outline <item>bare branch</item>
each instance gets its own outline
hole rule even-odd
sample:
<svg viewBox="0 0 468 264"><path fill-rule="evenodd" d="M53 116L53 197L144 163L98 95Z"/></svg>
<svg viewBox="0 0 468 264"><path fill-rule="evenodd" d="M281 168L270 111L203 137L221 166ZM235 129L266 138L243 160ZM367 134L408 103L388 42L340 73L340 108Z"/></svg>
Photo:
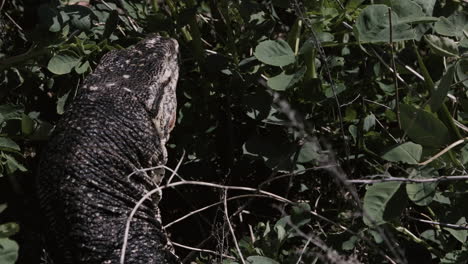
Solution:
<svg viewBox="0 0 468 264"><path fill-rule="evenodd" d="M230 221L230 218L228 212L227 201L226 196L227 198L227 190L225 190L223 199L224 209L225 218L227 223L237 251L241 260L242 264L246 264L245 260L239 247L238 241L237 241L234 230Z"/></svg>
<svg viewBox="0 0 468 264"><path fill-rule="evenodd" d="M178 247L195 251L207 253L218 255L223 257L235 260L236 258L232 256L224 254L221 254L215 251L210 250L206 249L202 249L188 246L184 245L171 241L171 244Z"/></svg>
<svg viewBox="0 0 468 264"><path fill-rule="evenodd" d="M418 183L427 183L434 182L449 181L464 180L468 180L468 175L460 175L458 176L441 176L437 178L414 178L392 177L388 177L379 179L371 180L372 179L367 180L363 179L351 180L347 180L348 183L363 184L370 184L386 182L397 182ZM373 175L376 176L389 176L387 175Z"/></svg>

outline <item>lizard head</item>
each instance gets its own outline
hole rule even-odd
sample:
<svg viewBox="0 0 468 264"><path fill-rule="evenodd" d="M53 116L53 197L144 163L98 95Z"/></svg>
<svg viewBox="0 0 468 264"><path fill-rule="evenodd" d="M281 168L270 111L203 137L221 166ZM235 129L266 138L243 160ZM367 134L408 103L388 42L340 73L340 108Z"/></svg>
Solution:
<svg viewBox="0 0 468 264"><path fill-rule="evenodd" d="M155 35L152 35L142 40L132 47L124 50L114 50L104 55L95 71L87 77L83 85L84 92L102 92L105 94L113 94L117 93L125 97L130 96L137 99L138 102L143 104L150 115L163 144L168 140L170 132L174 126L176 117L176 85L179 73L178 60L179 53L178 48L178 44L176 40Z"/></svg>

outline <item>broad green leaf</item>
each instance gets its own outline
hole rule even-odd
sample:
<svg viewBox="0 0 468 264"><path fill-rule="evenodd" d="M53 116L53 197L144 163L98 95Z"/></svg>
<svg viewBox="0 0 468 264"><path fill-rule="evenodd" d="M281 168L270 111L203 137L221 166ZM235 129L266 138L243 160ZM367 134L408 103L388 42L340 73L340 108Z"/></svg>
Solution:
<svg viewBox="0 0 468 264"><path fill-rule="evenodd" d="M390 38L389 8L387 5L369 5L361 11L356 21L356 28L359 34L359 40L362 42L389 42ZM407 24L402 24L398 23L399 19L397 14L392 11L392 39L394 42L398 41L414 39L416 38L416 32Z"/></svg>
<svg viewBox="0 0 468 264"><path fill-rule="evenodd" d="M445 195L441 192L436 192L432 200L442 204L451 205L451 201L450 198Z"/></svg>
<svg viewBox="0 0 468 264"><path fill-rule="evenodd" d="M376 119L375 115L371 113L364 119L363 126L364 131L368 131L373 127L375 126Z"/></svg>
<svg viewBox="0 0 468 264"><path fill-rule="evenodd" d="M384 154L382 156L383 159L394 162L401 162L409 164L418 164L420 160L422 152L422 146L414 143L412 142L406 142L391 149Z"/></svg>
<svg viewBox="0 0 468 264"><path fill-rule="evenodd" d="M0 227L0 238L6 238L11 236L19 232L19 226L18 224L13 222L8 222L10 223L1 224Z"/></svg>
<svg viewBox="0 0 468 264"><path fill-rule="evenodd" d="M29 116L24 114L22 115L21 124L21 130L24 135L29 135L33 133L34 129L34 120Z"/></svg>
<svg viewBox="0 0 468 264"><path fill-rule="evenodd" d="M90 66L89 61L86 61L80 64L77 64L75 67L75 72L78 74L82 74L86 72L91 69Z"/></svg>
<svg viewBox="0 0 468 264"><path fill-rule="evenodd" d="M462 243L465 243L467 240L468 234L468 230L464 230L454 229L446 227L443 228L448 231L452 236ZM462 217L454 224L462 226L467 226L467 223L465 217Z"/></svg>
<svg viewBox="0 0 468 264"><path fill-rule="evenodd" d="M70 93L70 91L69 91L57 99L57 103L56 110L59 115L61 115L65 112L64 111L65 104Z"/></svg>
<svg viewBox="0 0 468 264"><path fill-rule="evenodd" d="M315 142L306 141L302 146L299 153L298 157L297 162L301 163L305 163L317 160L322 156L317 152L321 150L320 149Z"/></svg>
<svg viewBox="0 0 468 264"><path fill-rule="evenodd" d="M429 183L406 183L406 191L408 195L408 198L412 201L417 205L422 206L426 206L430 204L435 196L436 190L438 183L436 182ZM426 169L415 170L410 174L409 178L413 179L436 178L439 176L438 172L432 168L424 168Z"/></svg>
<svg viewBox="0 0 468 264"><path fill-rule="evenodd" d="M343 242L342 245L342 249L348 251L353 250L355 247L356 242L360 241L358 237L353 235L348 240Z"/></svg>
<svg viewBox="0 0 468 264"><path fill-rule="evenodd" d="M425 15L420 5L410 0L391 0L389 1L384 1L387 5L389 7L397 14L400 19L407 18L413 18L411 19L425 17Z"/></svg>
<svg viewBox="0 0 468 264"><path fill-rule="evenodd" d="M0 137L0 150L9 151L20 151L20 147L12 140L9 138L4 137Z"/></svg>
<svg viewBox="0 0 468 264"><path fill-rule="evenodd" d="M0 203L0 213L1 213L8 207L6 203L2 203L1 205Z"/></svg>
<svg viewBox="0 0 468 264"><path fill-rule="evenodd" d="M292 207L291 218L290 218L293 225L297 227L298 228L304 226L304 225L309 223L311 219L311 215L310 214L311 208L309 204L305 203L301 203Z"/></svg>
<svg viewBox="0 0 468 264"><path fill-rule="evenodd" d="M280 66L280 67L288 65L295 62L295 55L293 51L287 42L283 40L267 40L259 43L255 49L254 56L260 61L266 64L276 66Z"/></svg>
<svg viewBox="0 0 468 264"><path fill-rule="evenodd" d="M423 12L428 16L432 16L433 14L434 6L436 2L436 0L414 0L412 1L416 3L420 6L421 6Z"/></svg>
<svg viewBox="0 0 468 264"><path fill-rule="evenodd" d="M456 71L457 81L462 82L465 88L468 88L468 59L461 59L456 65Z"/></svg>
<svg viewBox="0 0 468 264"><path fill-rule="evenodd" d="M22 117L23 112L24 114L24 108L20 106L9 104L2 104L4 105L0 105L0 124L4 122L9 120L16 119L20 120Z"/></svg>
<svg viewBox="0 0 468 264"><path fill-rule="evenodd" d="M399 206L390 200L394 199L398 200L402 198L396 196L403 196L398 192L401 186L401 182L384 182L374 184L368 188L364 197L363 205L363 209L365 213L363 220L366 225L370 226L379 225L384 223L391 218L399 214L403 208L400 207L405 204L403 203L399 202ZM387 210L390 214L386 213Z"/></svg>
<svg viewBox="0 0 468 264"><path fill-rule="evenodd" d="M97 21L98 19L91 9L85 6L79 5L65 5L62 10L70 17L70 24L77 29L81 30L86 31L90 30L93 25L93 22Z"/></svg>
<svg viewBox="0 0 468 264"><path fill-rule="evenodd" d="M302 79L306 70L306 67L303 67L296 72L297 73L291 74L286 74L284 71L278 75L270 78L268 79L267 84L271 89L278 91L283 91L291 87Z"/></svg>
<svg viewBox="0 0 468 264"><path fill-rule="evenodd" d="M51 32L59 32L62 28L63 23L66 22L63 18L68 19L67 15L63 16L59 13L57 9L50 7L47 5L41 5L38 9L37 13L39 18L39 27L43 28L50 31Z"/></svg>
<svg viewBox="0 0 468 264"><path fill-rule="evenodd" d="M57 54L50 59L47 66L48 70L53 73L59 75L70 73L73 68L79 63L80 59L74 52L70 51L66 50L68 51L63 51Z"/></svg>
<svg viewBox="0 0 468 264"><path fill-rule="evenodd" d="M440 261L440 264L456 264L467 263L468 259L468 251L464 250L454 250L444 255L446 256L444 256Z"/></svg>
<svg viewBox="0 0 468 264"><path fill-rule="evenodd" d="M433 52L442 56L454 57L458 57L458 49L457 44L456 42L449 38L444 37L440 37L433 35L425 35L424 38L429 45L431 49Z"/></svg>
<svg viewBox="0 0 468 264"><path fill-rule="evenodd" d="M17 243L14 241L7 238L0 238L0 263L3 264L13 264L17 261L19 248Z"/></svg>
<svg viewBox="0 0 468 264"><path fill-rule="evenodd" d="M435 23L434 28L437 33L442 35L456 37L463 37L464 31L468 33L468 13L463 11L457 11L453 13L453 14L446 18L442 16L439 21Z"/></svg>
<svg viewBox="0 0 468 264"><path fill-rule="evenodd" d="M280 263L270 258L262 256L251 256L246 259L246 260L248 264L278 264Z"/></svg>
<svg viewBox="0 0 468 264"><path fill-rule="evenodd" d="M19 170L23 172L26 172L27 170L23 165L16 160L13 156L7 154L3 154L6 159L6 167L8 171L9 174L13 173L17 170Z"/></svg>
<svg viewBox="0 0 468 264"><path fill-rule="evenodd" d="M410 138L413 141L424 146L440 147L448 143L448 130L444 124L432 114L423 110L417 109L415 107L401 103L400 108L400 113L402 126L403 128Z"/></svg>
<svg viewBox="0 0 468 264"><path fill-rule="evenodd" d="M454 68L455 67L451 66L447 69L447 71L442 78L439 83L435 88L435 90L432 95L430 99L429 103L433 112L437 112L443 103L453 82L454 74Z"/></svg>

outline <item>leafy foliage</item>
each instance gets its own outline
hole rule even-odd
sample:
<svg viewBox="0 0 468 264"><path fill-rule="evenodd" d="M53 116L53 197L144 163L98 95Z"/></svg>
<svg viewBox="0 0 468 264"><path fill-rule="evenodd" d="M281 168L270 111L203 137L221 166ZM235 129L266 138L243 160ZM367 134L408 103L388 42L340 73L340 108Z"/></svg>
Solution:
<svg viewBox="0 0 468 264"><path fill-rule="evenodd" d="M0 224L0 263L37 263L41 246L34 234L39 228L31 215L38 210L34 202L34 173L38 154L49 133L74 96L80 84L107 51L129 47L146 34L154 32L177 39L182 51L181 72L178 87L178 120L169 145L170 166L175 168L176 158L188 153L178 173L186 179L249 186L269 191L292 200L295 205L286 205L253 196L228 201L228 209L240 250L234 244L225 219L217 210L206 210L168 229L174 242L193 246L198 244L231 257L203 253L195 257L179 247L177 253L199 263L329 263L386 263L390 259L397 263L462 263L468 260L466 220L467 179L448 180L447 176L467 175L468 147L466 140L468 109L468 15L465 1L399 0L226 1L164 0L147 4L140 1L69 1L40 4L12 0L0 8L0 184L1 207ZM162 204L166 223L188 212L219 200L221 193L191 187L166 191ZM394 182L371 182L385 177L397 177L409 180ZM352 179L368 180L368 186L351 183ZM238 194L229 190L228 198ZM35 254L29 248L39 248Z"/></svg>

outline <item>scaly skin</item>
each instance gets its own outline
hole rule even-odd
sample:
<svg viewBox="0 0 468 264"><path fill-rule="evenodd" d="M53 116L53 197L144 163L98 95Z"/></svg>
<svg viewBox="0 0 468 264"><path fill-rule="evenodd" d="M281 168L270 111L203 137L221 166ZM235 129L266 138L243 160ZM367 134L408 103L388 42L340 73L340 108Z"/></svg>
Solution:
<svg viewBox="0 0 468 264"><path fill-rule="evenodd" d="M167 159L165 144L175 123L176 101L175 89L178 76L178 46L177 41L152 35L129 49L111 52L105 55L94 72L87 77L77 96L56 127L40 160L38 182L38 196L47 227L45 235L48 252L55 264L102 263L119 263L125 225L130 212L146 192L157 187L161 180L158 173L138 173L128 177L134 170L165 164ZM125 264L171 264L180 262L172 252L161 224L157 204L160 198L157 194L141 206L131 224Z"/></svg>

